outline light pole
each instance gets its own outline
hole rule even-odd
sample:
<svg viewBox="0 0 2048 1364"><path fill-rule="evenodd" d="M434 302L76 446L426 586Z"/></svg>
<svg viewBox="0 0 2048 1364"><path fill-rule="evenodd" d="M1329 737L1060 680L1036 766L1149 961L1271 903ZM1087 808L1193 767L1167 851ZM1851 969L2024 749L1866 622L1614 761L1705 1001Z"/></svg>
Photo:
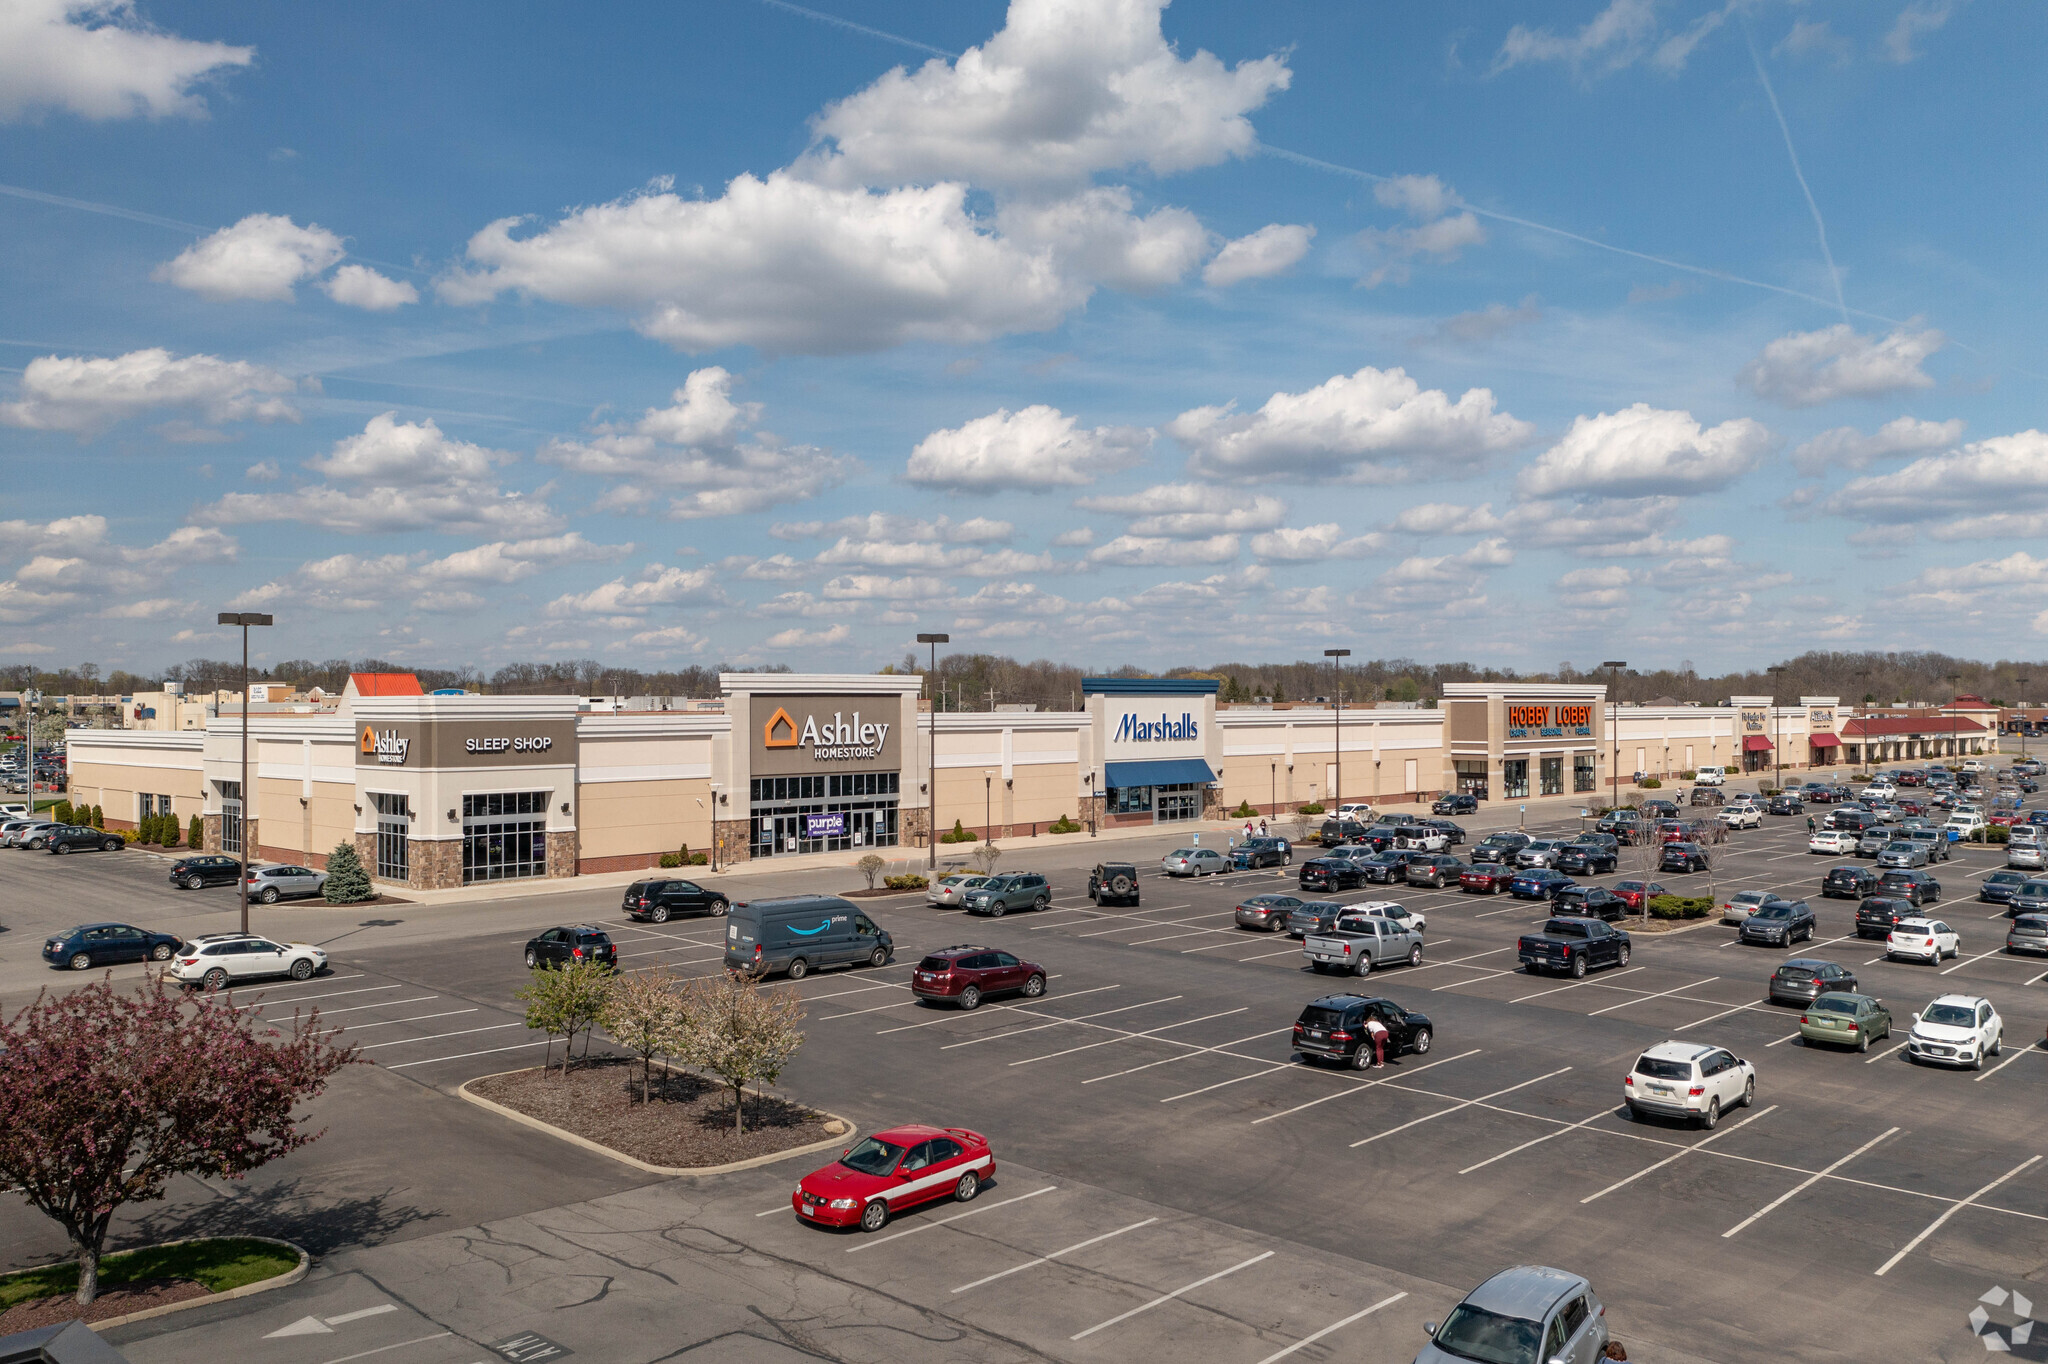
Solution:
<svg viewBox="0 0 2048 1364"><path fill-rule="evenodd" d="M2019 688L2020 729L2022 740L2022 758L2023 762L2027 760L2027 731L2028 723L2025 711L2024 694L2029 678L2024 676L2016 678Z"/></svg>
<svg viewBox="0 0 2048 1364"><path fill-rule="evenodd" d="M1772 665L1766 669L1773 679L1772 709L1774 721L1775 740L1773 749L1774 755L1774 785L1782 792L1782 712L1777 703L1776 690L1781 681L1780 675L1785 671L1785 665Z"/></svg>
<svg viewBox="0 0 2048 1364"><path fill-rule="evenodd" d="M1619 670L1627 666L1625 661L1604 661L1600 666L1610 671L1610 686L1607 706L1610 722L1612 749L1610 767L1610 809L1618 809L1618 767L1619 757L1618 734L1618 707L1614 693L1617 689Z"/></svg>
<svg viewBox="0 0 2048 1364"><path fill-rule="evenodd" d="M992 845L994 841L992 819L992 789L993 771L984 769L985 787L985 832L988 843Z"/></svg>
<svg viewBox="0 0 2048 1364"><path fill-rule="evenodd" d="M1336 682L1334 720L1335 758L1335 774L1330 787L1331 803L1337 813L1341 814L1341 728L1342 694L1341 660L1352 652L1348 649L1325 649L1325 656L1332 659Z"/></svg>
<svg viewBox="0 0 2048 1364"><path fill-rule="evenodd" d="M1953 759L1960 756L1960 743L1959 716L1949 716L1951 723L1951 734L1949 756ZM1961 675L1959 672L1945 675L1951 690L1951 708L1953 708L1955 689L1959 683Z"/></svg>
<svg viewBox="0 0 2048 1364"><path fill-rule="evenodd" d="M250 706L249 693L249 627L255 626L267 627L273 625L273 615L249 612L225 612L218 614L216 623L240 627L242 632L240 776L238 807L238 849L241 865L238 880L240 891L240 932L249 933L248 887L249 843L248 826L253 794L249 783L248 750Z"/></svg>
<svg viewBox="0 0 2048 1364"><path fill-rule="evenodd" d="M936 648L938 644L951 642L948 633L921 633L916 636L917 642L931 645L931 670L927 684L928 716L928 779L927 788L928 828L927 832L928 868L935 872L937 835L936 818L936 720L938 696L932 693L932 686L938 682L936 667Z"/></svg>

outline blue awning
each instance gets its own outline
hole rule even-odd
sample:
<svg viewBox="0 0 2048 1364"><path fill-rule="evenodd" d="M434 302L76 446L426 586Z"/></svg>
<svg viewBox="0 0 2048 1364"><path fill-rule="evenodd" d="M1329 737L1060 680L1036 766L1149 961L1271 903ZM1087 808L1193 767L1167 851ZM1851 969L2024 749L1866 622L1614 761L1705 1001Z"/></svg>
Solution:
<svg viewBox="0 0 2048 1364"><path fill-rule="evenodd" d="M1110 762L1105 764L1105 783L1109 789L1215 782L1217 778L1205 760L1197 759L1163 759L1157 760Z"/></svg>

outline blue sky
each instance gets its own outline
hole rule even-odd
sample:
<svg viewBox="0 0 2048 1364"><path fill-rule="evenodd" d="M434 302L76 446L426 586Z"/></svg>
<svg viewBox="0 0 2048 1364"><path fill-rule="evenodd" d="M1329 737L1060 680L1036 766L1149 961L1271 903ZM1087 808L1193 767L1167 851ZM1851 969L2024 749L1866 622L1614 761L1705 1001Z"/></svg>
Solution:
<svg viewBox="0 0 2048 1364"><path fill-rule="evenodd" d="M0 0L0 575L0 659L140 668L228 649L217 610L270 609L269 657L381 654L447 665L586 655L645 668L726 660L859 670L901 657L917 630L950 630L955 646L1104 666L1310 656L1322 647L1538 669L1611 657L1720 670L1819 646L2037 655L2047 619L2048 447L2041 416L2041 10L1984 3L1591 2L1544 7L1538 28L1490 6L1045 0L801 7L758 0L603 6L126 4L115 0Z"/></svg>

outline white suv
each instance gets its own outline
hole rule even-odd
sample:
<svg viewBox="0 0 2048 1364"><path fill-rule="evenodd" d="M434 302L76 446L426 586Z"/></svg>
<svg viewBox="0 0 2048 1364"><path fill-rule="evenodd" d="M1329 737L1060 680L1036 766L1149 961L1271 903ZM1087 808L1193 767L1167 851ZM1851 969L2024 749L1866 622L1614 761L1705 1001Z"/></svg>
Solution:
<svg viewBox="0 0 2048 1364"><path fill-rule="evenodd" d="M244 980L267 976L287 976L298 981L308 979L327 966L327 954L322 948L301 944L281 945L251 934L226 933L202 936L181 945L168 971L170 978L182 984L217 991Z"/></svg>
<svg viewBox="0 0 2048 1364"><path fill-rule="evenodd" d="M1980 1069L1985 1058L1998 1056L2002 1049L2002 1019L1987 998L1959 995L1942 995L1916 1015L1907 1041L1907 1054L1912 1059Z"/></svg>
<svg viewBox="0 0 2048 1364"><path fill-rule="evenodd" d="M1910 918L1896 921L1887 939L1885 952L1887 958L1909 958L1935 964L1945 958L1959 956L1959 935L1944 922L1922 918Z"/></svg>
<svg viewBox="0 0 2048 1364"><path fill-rule="evenodd" d="M1752 1104L1756 1085L1754 1066L1726 1049L1693 1043L1669 1042L1654 1046L1640 1056L1624 1083L1624 1098L1632 1116L1655 1113L1687 1118L1700 1128L1713 1129L1721 1114L1727 1110Z"/></svg>

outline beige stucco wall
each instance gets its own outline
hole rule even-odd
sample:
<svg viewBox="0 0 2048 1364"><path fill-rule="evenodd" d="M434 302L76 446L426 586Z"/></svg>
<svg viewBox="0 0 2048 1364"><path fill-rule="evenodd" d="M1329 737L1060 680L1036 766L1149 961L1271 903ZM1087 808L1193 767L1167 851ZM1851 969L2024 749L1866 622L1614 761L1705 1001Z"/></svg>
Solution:
<svg viewBox="0 0 2048 1364"><path fill-rule="evenodd" d="M67 798L76 803L97 804L110 828L132 828L138 816L138 793L173 796L173 811L181 821L200 811L202 802L200 777L196 751L189 766L121 762L73 761Z"/></svg>
<svg viewBox="0 0 2048 1364"><path fill-rule="evenodd" d="M598 870L588 865L595 860L673 853L686 844L693 852L710 850L713 800L708 778L580 783L578 787L579 860L585 871Z"/></svg>

